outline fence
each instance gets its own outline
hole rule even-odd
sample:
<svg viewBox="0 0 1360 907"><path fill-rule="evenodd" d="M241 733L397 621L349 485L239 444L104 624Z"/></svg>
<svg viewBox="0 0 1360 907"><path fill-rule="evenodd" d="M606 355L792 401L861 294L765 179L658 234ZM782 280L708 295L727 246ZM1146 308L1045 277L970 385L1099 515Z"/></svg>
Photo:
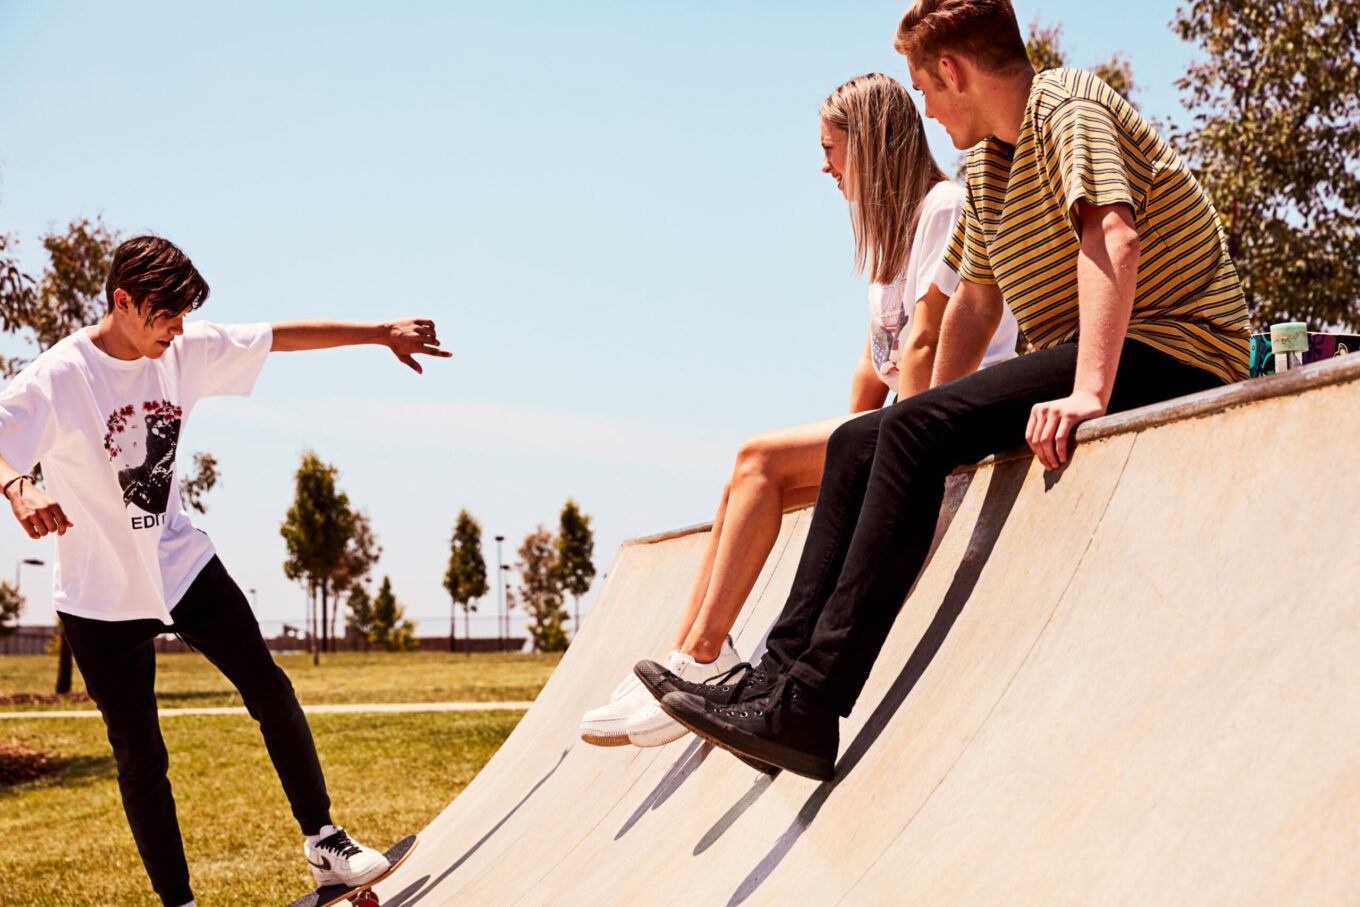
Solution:
<svg viewBox="0 0 1360 907"><path fill-rule="evenodd" d="M15 632L0 638L0 655L38 655L46 653L50 641L54 639L56 631L55 626L30 626L16 628Z"/></svg>
<svg viewBox="0 0 1360 907"><path fill-rule="evenodd" d="M520 652L525 650L528 640L525 636L455 639L451 650L449 636L423 636L418 638L420 651L457 652ZM0 655L39 655L47 653L56 633L56 626L27 626L17 628L14 633L0 638ZM265 639L272 653L311 652L310 638L297 635L280 635ZM191 651L190 647L176 636L167 634L157 637L154 644L157 653L182 653ZM372 650L372 646L354 635L331 639L331 651Z"/></svg>

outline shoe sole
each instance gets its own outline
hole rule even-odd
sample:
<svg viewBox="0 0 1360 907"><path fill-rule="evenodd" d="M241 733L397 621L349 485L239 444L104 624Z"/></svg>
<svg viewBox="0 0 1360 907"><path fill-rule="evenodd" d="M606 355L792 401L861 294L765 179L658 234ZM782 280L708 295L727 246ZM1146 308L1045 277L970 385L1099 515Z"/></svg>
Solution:
<svg viewBox="0 0 1360 907"><path fill-rule="evenodd" d="M655 731L648 734L630 734L629 739L634 745L643 748L658 747L682 738L690 733L689 729L678 725L672 728L667 728L663 738ZM781 770L779 766L768 764L739 753L727 750L731 754L748 766L764 774L771 776L777 775Z"/></svg>
<svg viewBox="0 0 1360 907"><path fill-rule="evenodd" d="M711 729L702 723L709 716L701 710L698 715L685 712L689 704L684 700L668 702L662 700L662 710L703 739L741 758L749 765L753 761L820 781L830 781L835 775L835 761L811 756L798 750L751 735L739 733L730 734L730 739L722 739Z"/></svg>
<svg viewBox="0 0 1360 907"><path fill-rule="evenodd" d="M594 734L582 729L580 736L581 740L588 744L601 747L616 747L630 744L630 740L626 732L622 732L615 734Z"/></svg>
<svg viewBox="0 0 1360 907"><path fill-rule="evenodd" d="M662 746L680 739L690 733L686 728L677 724L671 724L664 727L645 732L635 733L631 732L627 733L627 740L635 746L646 748Z"/></svg>

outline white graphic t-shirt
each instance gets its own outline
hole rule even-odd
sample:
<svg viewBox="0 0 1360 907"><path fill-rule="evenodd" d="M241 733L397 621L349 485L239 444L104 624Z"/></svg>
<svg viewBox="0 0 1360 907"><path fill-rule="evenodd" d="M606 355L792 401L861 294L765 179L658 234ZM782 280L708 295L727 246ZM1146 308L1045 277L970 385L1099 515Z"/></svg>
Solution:
<svg viewBox="0 0 1360 907"><path fill-rule="evenodd" d="M153 618L171 624L170 611L215 552L210 540L181 509L175 457L184 422L199 398L215 395L248 395L271 347L272 333L268 324L226 326L192 322L159 359L119 360L99 351L84 328L59 342L23 370L0 395L0 454L16 469L27 471L41 461L46 493L60 503L73 526L57 539L53 601L58 612L111 621Z"/></svg>
<svg viewBox="0 0 1360 907"><path fill-rule="evenodd" d="M890 389L897 390L902 344L909 338L916 305L933 284L946 296L951 295L959 283L960 276L944 262L944 255L955 226L962 215L966 196L964 188L946 179L938 183L928 192L922 202L909 261L897 280L891 285L871 284L869 290L870 318L870 352L877 374ZM980 366L986 367L1015 356L1018 326L1009 308L1005 306L1001 320Z"/></svg>

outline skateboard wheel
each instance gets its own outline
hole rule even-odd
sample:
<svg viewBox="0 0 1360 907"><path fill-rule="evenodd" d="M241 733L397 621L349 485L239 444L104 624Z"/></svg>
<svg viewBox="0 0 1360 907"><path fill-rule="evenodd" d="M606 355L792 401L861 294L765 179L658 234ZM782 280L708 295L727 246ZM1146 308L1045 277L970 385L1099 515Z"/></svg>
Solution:
<svg viewBox="0 0 1360 907"><path fill-rule="evenodd" d="M372 890L359 893L352 902L358 907L380 907L380 902L378 897Z"/></svg>

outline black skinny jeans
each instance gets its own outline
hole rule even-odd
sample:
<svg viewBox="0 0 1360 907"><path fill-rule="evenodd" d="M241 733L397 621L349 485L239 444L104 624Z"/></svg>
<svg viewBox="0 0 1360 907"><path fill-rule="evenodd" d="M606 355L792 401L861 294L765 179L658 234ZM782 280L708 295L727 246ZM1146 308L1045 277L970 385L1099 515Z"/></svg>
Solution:
<svg viewBox="0 0 1360 907"><path fill-rule="evenodd" d="M1073 391L1077 348L1074 342L1021 356L844 423L829 438L822 481L808 536L786 605L769 633L765 666L791 675L826 697L842 715L849 715L928 552L941 507L946 477L957 467L1022 444L1033 405L1066 397ZM1108 412L1122 411L1222 385L1220 378L1130 339L1124 343Z"/></svg>
<svg viewBox="0 0 1360 907"><path fill-rule="evenodd" d="M193 899L170 783L167 777L168 757L158 723L154 684L155 666L154 639L159 633L174 632L205 655L238 689L250 714L259 724L266 746L303 834L313 834L329 822L330 803L310 729L286 674L273 662L248 602L216 556L201 571L171 614L175 624L169 628L158 620L103 621L62 614L62 624L88 692L101 711L114 752L125 813L152 885L166 907L177 907Z"/></svg>

